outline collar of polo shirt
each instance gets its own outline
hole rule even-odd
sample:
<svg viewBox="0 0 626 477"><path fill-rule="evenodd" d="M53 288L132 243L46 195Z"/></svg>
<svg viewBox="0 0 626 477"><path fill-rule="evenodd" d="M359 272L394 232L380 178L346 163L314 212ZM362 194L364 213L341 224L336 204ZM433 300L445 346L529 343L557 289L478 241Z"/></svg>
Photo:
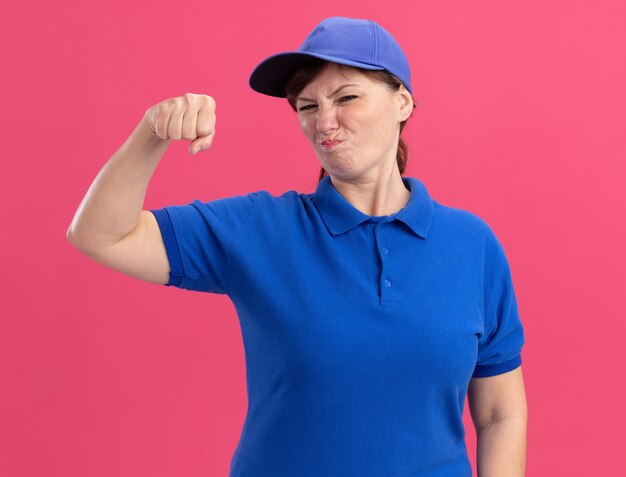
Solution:
<svg viewBox="0 0 626 477"><path fill-rule="evenodd" d="M372 217L360 211L347 201L335 188L327 174L318 184L313 199L325 225L331 234L336 235L346 232ZM419 179L412 177L402 177L403 182L410 191L410 198L404 208L388 217L404 222L414 233L423 238L427 238L434 214L434 202L423 183Z"/></svg>

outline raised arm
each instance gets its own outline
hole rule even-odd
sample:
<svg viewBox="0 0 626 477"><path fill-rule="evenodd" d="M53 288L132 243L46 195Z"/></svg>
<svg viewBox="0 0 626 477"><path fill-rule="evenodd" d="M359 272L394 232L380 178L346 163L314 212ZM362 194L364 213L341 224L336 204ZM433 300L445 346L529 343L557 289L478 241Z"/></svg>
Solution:
<svg viewBox="0 0 626 477"><path fill-rule="evenodd" d="M189 147L190 154L210 148L214 137L215 125L215 100L209 96L188 93L182 96L165 100L149 108L127 140L107 162L96 177L81 202L67 231L67 239L84 254L110 268L146 281L163 284L168 282L170 268L159 227L152 213L143 209L146 191L151 178L172 139L186 139L192 141Z"/></svg>

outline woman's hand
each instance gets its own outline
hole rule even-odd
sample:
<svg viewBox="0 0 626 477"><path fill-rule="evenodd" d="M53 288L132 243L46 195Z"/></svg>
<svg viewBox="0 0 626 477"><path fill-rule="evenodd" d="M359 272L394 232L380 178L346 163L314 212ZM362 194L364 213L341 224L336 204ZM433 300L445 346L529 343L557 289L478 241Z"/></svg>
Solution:
<svg viewBox="0 0 626 477"><path fill-rule="evenodd" d="M216 107L214 98L207 95L187 93L181 96L165 100L150 107L145 114L148 127L155 136L163 140L179 140L184 139L192 141L189 147L189 153L193 155L202 150L209 149L213 141L215 130L216 116L215 111Z"/></svg>

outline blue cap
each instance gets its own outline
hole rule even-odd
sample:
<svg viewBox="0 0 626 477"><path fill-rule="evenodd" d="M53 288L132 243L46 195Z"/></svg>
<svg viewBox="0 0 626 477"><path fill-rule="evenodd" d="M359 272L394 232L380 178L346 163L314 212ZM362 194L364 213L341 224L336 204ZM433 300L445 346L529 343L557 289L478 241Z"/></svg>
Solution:
<svg viewBox="0 0 626 477"><path fill-rule="evenodd" d="M406 56L393 36L374 21L365 19L356 19L337 16L323 19L307 37L297 51L285 52L272 55L259 63L250 75L249 82L252 89L266 95L285 98L285 86L290 77L300 65L309 61L313 57L341 64L372 70L387 70L403 82L408 91L412 94L410 79L410 68Z"/></svg>

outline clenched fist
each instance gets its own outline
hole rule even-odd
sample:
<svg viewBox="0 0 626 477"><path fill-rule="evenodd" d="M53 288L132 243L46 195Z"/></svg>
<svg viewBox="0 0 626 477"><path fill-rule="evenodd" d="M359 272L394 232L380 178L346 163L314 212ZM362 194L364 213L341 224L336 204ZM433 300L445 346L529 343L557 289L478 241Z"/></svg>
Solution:
<svg viewBox="0 0 626 477"><path fill-rule="evenodd" d="M163 140L179 140L184 139L192 141L189 147L189 153L193 154L210 148L214 137L216 118L215 110L216 108L215 101L211 96L199 94L187 93L181 96L165 100L152 106L146 111L145 116L149 129L159 138Z"/></svg>

